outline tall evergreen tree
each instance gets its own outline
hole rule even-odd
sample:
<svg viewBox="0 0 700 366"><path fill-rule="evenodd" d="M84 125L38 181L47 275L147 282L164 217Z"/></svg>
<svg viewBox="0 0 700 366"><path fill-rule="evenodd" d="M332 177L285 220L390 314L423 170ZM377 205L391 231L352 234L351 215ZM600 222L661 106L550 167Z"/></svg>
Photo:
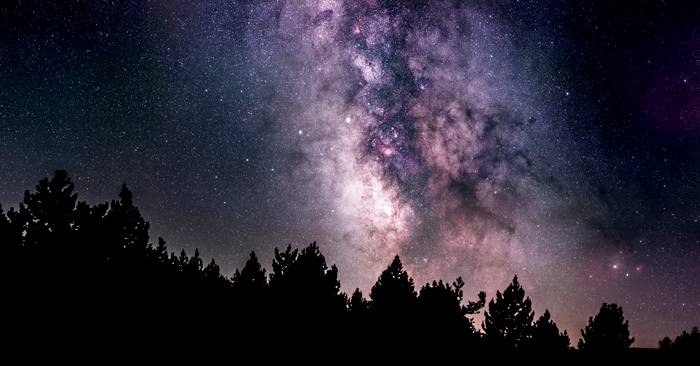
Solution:
<svg viewBox="0 0 700 366"><path fill-rule="evenodd" d="M263 334L270 326L275 314L272 314L272 304L266 274L266 270L262 267L253 251L242 270L236 270L231 280L231 285L232 289L230 302L231 310L228 317L229 321L232 326L232 331L244 338L257 338Z"/></svg>
<svg viewBox="0 0 700 366"><path fill-rule="evenodd" d="M164 264L168 264L169 258L168 260L168 255L167 248L165 240L161 237L159 237L158 240L158 245L155 249L156 254L155 255L157 258L159 263Z"/></svg>
<svg viewBox="0 0 700 366"><path fill-rule="evenodd" d="M614 304L603 303L602 307L597 315L589 318L589 323L581 333L583 337L578 343L579 350L602 351L614 351L629 348L635 339L629 337L629 321L624 320L622 308Z"/></svg>
<svg viewBox="0 0 700 366"><path fill-rule="evenodd" d="M270 291L281 308L274 312L290 314L293 318L286 317L280 321L288 324L289 329L303 330L312 337L319 337L322 332L321 328L342 318L347 310L347 298L345 294L340 292L337 267L334 265L328 268L325 259L315 242L300 251L291 251L290 245L285 252L275 251L275 258L272 264L273 270L270 276Z"/></svg>
<svg viewBox="0 0 700 366"><path fill-rule="evenodd" d="M193 256L189 259L185 265L185 270L188 274L189 277L194 278L199 278L204 274L202 273L203 267L203 262L201 258L197 247Z"/></svg>
<svg viewBox="0 0 700 366"><path fill-rule="evenodd" d="M370 307L375 315L388 318L399 318L395 320L408 321L407 317L411 315L414 311L417 294L414 287L413 279L409 277L407 273L403 268L402 264L397 254L394 259L387 269L382 272L377 281L370 291Z"/></svg>
<svg viewBox="0 0 700 366"><path fill-rule="evenodd" d="M298 255L298 249L291 250L291 244L287 248L284 252L280 252L277 247L274 250L274 258L272 264L272 271L270 274L270 286L273 288L285 288L291 285L286 283L290 277L284 275L288 274L288 269L296 262Z"/></svg>
<svg viewBox="0 0 700 366"><path fill-rule="evenodd" d="M525 299L524 291L517 281L517 276L515 276L512 282L502 295L498 290L495 302L493 298L489 303L489 311L484 313L485 319L482 324L482 328L490 340L496 344L508 347L517 347L527 340L530 336L534 314L529 297Z"/></svg>
<svg viewBox="0 0 700 366"><path fill-rule="evenodd" d="M73 240L71 235L77 198L77 194L73 193L74 185L64 170L57 170L51 182L45 177L36 187L36 194L25 191L23 203L20 204L20 214L15 218L24 221L22 225L26 234L24 238L24 245L29 248L38 245L44 246L44 250L49 250L53 252L60 249L59 243Z"/></svg>
<svg viewBox="0 0 700 366"><path fill-rule="evenodd" d="M231 279L233 290L242 294L239 296L259 296L266 291L267 285L266 270L262 267L253 251L250 255L249 259L244 267L239 273L238 268Z"/></svg>
<svg viewBox="0 0 700 366"><path fill-rule="evenodd" d="M139 253L145 253L145 250L149 248L149 239L148 232L150 224L144 220L136 206L134 206L132 193L128 189L124 183L119 194L120 201L111 200L110 210L107 214L107 219L113 231L112 234L116 240L113 244L116 249L121 248Z"/></svg>

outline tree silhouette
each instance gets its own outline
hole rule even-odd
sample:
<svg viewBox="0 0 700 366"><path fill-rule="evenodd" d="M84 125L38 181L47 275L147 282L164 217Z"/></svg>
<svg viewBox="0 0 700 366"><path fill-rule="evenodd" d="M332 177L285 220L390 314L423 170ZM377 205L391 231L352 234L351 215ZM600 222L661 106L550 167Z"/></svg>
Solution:
<svg viewBox="0 0 700 366"><path fill-rule="evenodd" d="M119 195L120 201L112 200L109 211L106 218L112 231L113 238L117 240L111 244L116 248L122 248L130 252L143 253L148 249L149 241L148 231L150 225L142 217L137 207L133 206L133 198L132 194L128 189L124 183Z"/></svg>
<svg viewBox="0 0 700 366"><path fill-rule="evenodd" d="M14 315L7 325L8 331L20 338L30 339L40 333L65 336L75 334L89 334L91 339L154 339L164 335L211 334L210 330L218 330L225 317L222 310L230 293L230 282L222 276L214 260L204 268L198 251L189 259L183 249L179 258L172 254L169 258L164 239L160 238L156 249L148 241L148 225L134 205L131 192L123 184L119 200L92 206L77 200L73 184L64 170L55 171L53 178L41 180L35 192L26 191L17 211L12 207L6 215L0 207L0 240L10 259L8 266L13 279L3 288L11 302L9 312ZM196 318L187 322L174 322L184 314L196 314Z"/></svg>
<svg viewBox="0 0 700 366"><path fill-rule="evenodd" d="M0 240L3 244L3 249L7 257L17 259L17 256L21 250L22 244L22 229L23 224L20 224L18 219L12 220L17 217L19 213L12 208L10 210L7 215L3 214L2 206L0 204Z"/></svg>
<svg viewBox="0 0 700 366"><path fill-rule="evenodd" d="M417 297L414 287L413 281L404 270L398 254L394 259L387 269L382 272L370 293L371 303L371 307L374 311L406 315L406 312L411 310Z"/></svg>
<svg viewBox="0 0 700 366"><path fill-rule="evenodd" d="M184 269L188 276L193 278L200 277L202 274L203 266L203 262L201 258L197 247L193 256L187 261L185 265L184 264L185 269Z"/></svg>
<svg viewBox="0 0 700 366"><path fill-rule="evenodd" d="M369 296L371 300L369 304L368 321L372 327L367 336L370 343L380 344L387 349L399 347L404 347L405 335L414 330L411 325L415 322L417 293L415 291L413 281L404 269L398 255L396 255L392 262L380 275L371 289Z"/></svg>
<svg viewBox="0 0 700 366"><path fill-rule="evenodd" d="M662 341L659 341L659 348L663 350L670 350L678 352L700 352L700 332L697 326L692 329L691 333L688 333L684 330L681 335L677 336L673 342L669 337L665 337Z"/></svg>
<svg viewBox="0 0 700 366"><path fill-rule="evenodd" d="M285 288L291 286L291 284L287 284L289 277L285 276L288 272L288 270L298 258L298 249L291 250L291 245L288 246L285 252L280 252L276 247L274 251L274 258L272 264L272 271L270 274L270 286L279 289Z"/></svg>
<svg viewBox="0 0 700 366"><path fill-rule="evenodd" d="M622 350L628 348L634 341L634 337L629 339L629 321L624 320L622 308L614 304L603 303L602 307L597 315L589 318L589 324L581 332L583 339L579 340L578 345L579 350L602 351L609 351Z"/></svg>
<svg viewBox="0 0 700 366"><path fill-rule="evenodd" d="M52 334L46 338L57 339L68 332L80 333L107 343L111 341L164 339L170 343L196 338L204 340L221 339L236 347L311 346L337 351L337 345L357 345L357 339L369 346L406 347L405 338L410 335L414 341L452 349L471 344L465 340L480 339L468 315L478 313L487 301L482 291L478 301L462 304L464 283L460 277L451 284L436 280L422 287L418 297L412 280L404 269L398 255L379 276L366 300L358 287L349 299L340 290L337 266L329 267L315 242L301 250L276 250L269 279L253 251L242 271L236 270L231 280L224 278L214 258L205 267L198 248L190 258L184 249L178 255L168 252L165 241L160 237L155 248L149 241L149 225L140 214L126 185L122 185L118 200L92 206L77 200L73 184L64 171L56 171L52 180L42 179L34 193L26 191L19 209L0 210L0 239L9 259L6 264L11 273L4 289L9 307L8 333L27 340L36 333ZM569 344L567 332L560 333L548 310L534 323L530 300L514 277L512 284L489 303L482 328L496 344L540 350L565 350ZM628 348L635 339L629 337L628 324L616 304L604 305L582 333L579 349L610 350ZM691 333L684 332L673 341L668 336L660 342L660 349L690 350L697 352L700 336L696 326Z"/></svg>
<svg viewBox="0 0 700 366"><path fill-rule="evenodd" d="M244 267L239 273L238 268L231 279L233 289L237 292L241 293L241 296L259 296L266 291L268 285L266 275L266 270L262 267L257 258L254 251L252 251L249 259Z"/></svg>
<svg viewBox="0 0 700 366"><path fill-rule="evenodd" d="M663 350L668 350L672 348L673 343L669 337L667 336L662 340L658 342L659 344L659 348Z"/></svg>
<svg viewBox="0 0 700 366"><path fill-rule="evenodd" d="M271 311L278 330L277 337L288 338L295 334L294 342L301 342L304 338L313 339L317 342L328 342L327 337L323 337L325 327L343 318L347 310L347 298L345 294L340 292L340 283L337 278L338 272L335 265L328 268L325 259L315 242L299 252L296 248L293 252L290 245L284 253L276 249L272 266L273 270L270 276L269 288L276 308Z"/></svg>
<svg viewBox="0 0 700 366"><path fill-rule="evenodd" d="M169 264L169 260L168 255L167 248L165 240L161 237L159 237L158 240L158 245L156 249L155 247L155 257L157 258L157 262L158 262L164 265Z"/></svg>
<svg viewBox="0 0 700 366"><path fill-rule="evenodd" d="M270 275L270 287L272 291L292 302L299 302L299 308L306 309L302 303L310 303L316 306L327 305L341 311L346 310L346 300L344 295L339 292L340 284L337 278L338 271L335 265L328 268L324 257L320 252L318 246L315 241L299 253L296 248L293 252L290 245L285 252L280 252L275 248L275 258L272 263L273 271Z"/></svg>
<svg viewBox="0 0 700 366"><path fill-rule="evenodd" d="M341 338L337 340L350 350L360 348L370 347L373 345L374 335L367 336L374 330L375 324L372 323L369 316L369 303L363 296L362 292L357 288L352 294L348 301L348 311L343 327L346 331L341 334Z"/></svg>
<svg viewBox="0 0 700 366"><path fill-rule="evenodd" d="M462 331L466 331L472 333L476 332L472 322L466 315L475 313L482 307L485 301L485 293L480 293L480 307L473 309L476 305L470 301L470 308L461 304L463 299L463 293L462 288L465 284L460 276L450 287L450 283L444 284L441 279L439 282L433 281L432 285L429 283L422 287L418 299L419 309L424 322L433 326L441 324L440 328L451 327L457 327Z"/></svg>
<svg viewBox="0 0 700 366"><path fill-rule="evenodd" d="M685 331L679 336L677 336L674 342L674 346L677 350L682 351L700 351L700 332L698 331L698 327L694 327L690 334Z"/></svg>
<svg viewBox="0 0 700 366"><path fill-rule="evenodd" d="M532 348L542 351L565 351L569 349L570 345L570 340L566 330L562 333L559 333L559 330L556 324L551 320L551 316L548 310L545 310L545 312L535 323L532 329L532 337L527 345Z"/></svg>
<svg viewBox="0 0 700 366"><path fill-rule="evenodd" d="M484 312L485 319L482 323L482 327L490 341L494 344L509 347L517 347L527 340L530 336L534 313L531 308L531 302L529 298L525 298L524 291L517 281L517 276L514 276L513 282L509 286L502 295L498 290L497 292L495 302L493 298L489 303L489 311Z"/></svg>
<svg viewBox="0 0 700 366"><path fill-rule="evenodd" d="M364 316L369 306L368 302L363 296L361 291L357 287L351 296L348 302L348 308L351 313L357 317Z"/></svg>
<svg viewBox="0 0 700 366"><path fill-rule="evenodd" d="M433 281L432 286L429 282L421 288L417 301L418 306L417 319L422 334L430 335L422 341L434 344L449 344L456 345L479 337L471 318L467 318L467 315L477 313L485 305L485 292L479 293L479 302L469 302L469 306L462 305L464 282L460 276L451 286L440 281Z"/></svg>
<svg viewBox="0 0 700 366"><path fill-rule="evenodd" d="M25 190L23 203L20 204L19 214L12 218L14 220L22 220L21 225L26 234L23 240L24 247L32 247L51 243L55 245L43 249L53 251L61 249L56 245L59 238L63 241L69 240L74 217L74 211L78 195L73 193L74 185L64 170L56 170L51 182L45 177L36 187L36 194Z"/></svg>
<svg viewBox="0 0 700 366"><path fill-rule="evenodd" d="M249 334L255 332L261 327L266 327L265 318L269 316L270 304L268 283L264 267L263 269L254 252L251 252L248 260L241 271L237 269L231 279L232 292L230 321L234 327L233 331Z"/></svg>

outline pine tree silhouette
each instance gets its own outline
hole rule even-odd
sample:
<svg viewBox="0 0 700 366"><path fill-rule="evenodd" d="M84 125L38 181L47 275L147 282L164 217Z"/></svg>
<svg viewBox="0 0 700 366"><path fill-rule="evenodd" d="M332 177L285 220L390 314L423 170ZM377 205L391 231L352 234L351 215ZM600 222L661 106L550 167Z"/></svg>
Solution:
<svg viewBox="0 0 700 366"><path fill-rule="evenodd" d="M463 347L465 342L471 342L478 338L471 318L465 317L472 311L462 304L464 283L460 276L452 285L443 283L442 280L427 284L421 288L417 301L417 312L416 316L420 334L426 336L419 338L422 343L437 346L458 346Z"/></svg>
<svg viewBox="0 0 700 366"><path fill-rule="evenodd" d="M629 321L624 320L622 308L614 304L603 303L602 307L597 315L589 318L589 324L581 332L583 339L579 340L578 345L579 350L596 351L617 351L629 348L634 341L634 337L629 339Z"/></svg>
<svg viewBox="0 0 700 366"><path fill-rule="evenodd" d="M150 225L142 217L137 207L133 206L133 199L132 194L128 189L124 183L119 195L120 201L112 201L106 217L113 232L111 233L115 240L112 244L114 251L119 253L123 250L130 252L134 255L144 254L148 248L149 242L148 230ZM121 255L127 255L122 253Z"/></svg>
<svg viewBox="0 0 700 366"><path fill-rule="evenodd" d="M399 334L406 334L411 327L411 322L415 320L417 295L415 291L413 281L405 271L398 255L397 255L387 269L382 272L370 292L370 320L378 329L389 329ZM388 339L381 338L375 340L389 347L398 347L403 339ZM376 332L375 336L380 338L383 333Z"/></svg>
<svg viewBox="0 0 700 366"><path fill-rule="evenodd" d="M325 259L314 242L299 253L296 249L292 252L290 245L285 252L275 251L275 258L272 264L273 270L270 276L270 289L275 303L280 304L278 309L273 311L273 315L285 331L280 333L280 337L289 336L289 332L297 332L301 337L297 341L305 337L313 339L317 342L328 342L328 338L322 336L327 325L341 321L347 310L347 298L345 294L340 292L340 283L337 278L338 272L335 264L329 269L326 264ZM289 314L283 317L278 314Z"/></svg>
<svg viewBox="0 0 700 366"><path fill-rule="evenodd" d="M268 283L266 275L266 270L262 267L253 251L241 272L237 268L231 279L232 296L229 302L231 307L228 318L231 325L231 331L247 346L257 346L257 340L264 336L273 324L272 320L274 316Z"/></svg>
<svg viewBox="0 0 700 366"><path fill-rule="evenodd" d="M236 292L242 293L242 296L258 296L267 290L267 285L266 270L262 267L253 251L250 255L249 259L240 273L237 268L231 280L233 288Z"/></svg>
<svg viewBox="0 0 700 366"><path fill-rule="evenodd" d="M51 182L45 177L36 187L36 194L25 191L23 203L20 204L20 214L17 218L24 221L22 225L26 234L23 241L26 247L42 246L44 250L48 250L56 253L61 251L57 241L66 242L72 240L71 234L77 195L73 193L74 185L70 180L64 170L57 170Z"/></svg>
<svg viewBox="0 0 700 366"><path fill-rule="evenodd" d="M42 179L34 193L26 192L18 210L10 209L6 215L0 207L0 238L13 257L9 267L14 278L5 290L12 300L9 311L14 317L6 326L8 331L22 339L33 340L37 335L54 341L69 340L76 342L133 342L158 339L180 340L184 337L212 338L231 323L225 321L225 310L230 298L230 282L222 276L215 260L204 268L198 249L190 259L183 249L179 257L168 253L164 239L160 238L156 249L148 241L148 225L134 205L131 192L123 184L119 200L93 206L77 201L73 184L64 171L58 170L51 181ZM187 322L173 321L184 314L196 316Z"/></svg>
<svg viewBox="0 0 700 366"><path fill-rule="evenodd" d="M515 276L512 282L502 295L498 290L495 302L493 298L489 303L489 311L484 313L485 320L482 323L482 328L492 344L507 347L518 347L530 337L532 324L534 313L531 308L531 302L529 298L525 298L524 291L517 281L517 276Z"/></svg>

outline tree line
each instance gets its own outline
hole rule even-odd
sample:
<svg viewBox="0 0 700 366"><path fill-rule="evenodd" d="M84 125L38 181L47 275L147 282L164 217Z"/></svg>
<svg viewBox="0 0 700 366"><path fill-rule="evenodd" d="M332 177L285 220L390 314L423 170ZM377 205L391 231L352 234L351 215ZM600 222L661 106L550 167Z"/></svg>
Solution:
<svg viewBox="0 0 700 366"><path fill-rule="evenodd" d="M20 339L107 340L113 344L130 345L158 340L165 344L184 341L253 348L271 344L294 349L312 344L332 352L363 345L398 349L412 343L449 349L504 350L562 353L573 349L566 331L560 332L547 309L536 321L531 302L515 277L507 289L486 303L486 293L480 292L474 301L465 300L462 288L466 285L461 277L451 283L440 280L425 284L418 290L405 270L398 255L380 275L366 298L358 287L350 296L340 291L337 266L328 266L315 242L302 249L275 250L269 275L252 252L244 267L230 278L224 277L214 259L205 266L197 249L191 257L183 250L177 255L167 250L166 242L160 237L156 246L149 242L149 226L133 203L132 193L123 185L118 200L92 206L77 200L73 184L65 171L58 170L51 181L42 179L33 194L26 190L18 209L11 208L5 213L0 204L0 238L5 256L5 297L10 317L7 328ZM605 351L627 349L633 342L621 309L615 304L604 304L581 333L578 350ZM673 341L668 337L658 343L665 350L697 350L700 343L697 327L689 334L685 332ZM485 319L478 330L472 317L482 311Z"/></svg>

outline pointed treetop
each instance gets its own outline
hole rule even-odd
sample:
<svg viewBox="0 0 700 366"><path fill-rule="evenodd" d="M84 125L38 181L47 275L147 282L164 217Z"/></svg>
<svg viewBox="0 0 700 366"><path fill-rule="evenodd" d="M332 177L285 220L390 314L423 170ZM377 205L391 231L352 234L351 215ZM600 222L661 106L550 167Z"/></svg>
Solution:
<svg viewBox="0 0 700 366"><path fill-rule="evenodd" d="M528 337L531 328L534 315L529 297L525 298L524 291L517 281L517 276L514 276L513 281L503 293L497 291L495 300L493 299L489 302L488 311L484 312L484 321L482 324L482 328L488 336L503 342L508 347L516 347Z"/></svg>
<svg viewBox="0 0 700 366"><path fill-rule="evenodd" d="M374 307L387 307L406 306L416 299L417 295L414 288L414 284L412 279L403 268L402 264L397 254L394 259L387 269L382 272L377 281L371 290L370 295Z"/></svg>
<svg viewBox="0 0 700 366"><path fill-rule="evenodd" d="M131 192L129 190L126 185L126 183L123 183L122 186L119 196L121 200L121 203L126 206L133 206L133 196Z"/></svg>
<svg viewBox="0 0 700 366"><path fill-rule="evenodd" d="M233 283L234 288L259 288L267 286L266 270L262 267L253 251L252 251L249 259L241 271L236 270L231 280Z"/></svg>

